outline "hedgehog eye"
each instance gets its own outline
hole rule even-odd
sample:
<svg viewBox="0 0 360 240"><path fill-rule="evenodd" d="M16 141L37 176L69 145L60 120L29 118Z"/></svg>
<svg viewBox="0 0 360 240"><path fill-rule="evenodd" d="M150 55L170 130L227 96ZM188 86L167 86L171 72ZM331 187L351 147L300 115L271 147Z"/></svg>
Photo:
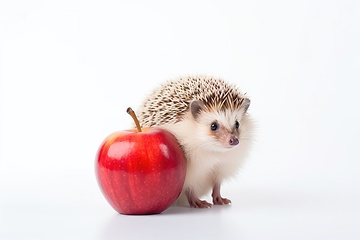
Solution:
<svg viewBox="0 0 360 240"><path fill-rule="evenodd" d="M213 122L211 125L211 130L214 131L218 129L218 125L217 122Z"/></svg>
<svg viewBox="0 0 360 240"><path fill-rule="evenodd" d="M240 125L238 121L236 120L235 124L235 128L238 129Z"/></svg>

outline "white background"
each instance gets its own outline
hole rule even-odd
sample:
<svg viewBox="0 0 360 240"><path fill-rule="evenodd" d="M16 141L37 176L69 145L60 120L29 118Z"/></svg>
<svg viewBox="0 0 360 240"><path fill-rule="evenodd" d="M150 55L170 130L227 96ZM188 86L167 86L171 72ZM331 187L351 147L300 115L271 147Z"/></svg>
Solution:
<svg viewBox="0 0 360 240"><path fill-rule="evenodd" d="M360 239L360 179L359 174L360 94L360 1L330 1L260 1L136 1L5 1L0 2L0 94L1 99L0 200L0 239L242 239ZM219 77L236 84L252 98L250 111L257 124L256 139L251 157L237 178L223 186L223 194L233 200L232 206L202 210L172 207L160 215L146 216L125 216L117 214L104 199L98 187L94 172L94 160L97 149L104 138L113 131L131 128L132 121L125 111L129 105L136 109L147 94L162 81L189 74L207 74Z"/></svg>

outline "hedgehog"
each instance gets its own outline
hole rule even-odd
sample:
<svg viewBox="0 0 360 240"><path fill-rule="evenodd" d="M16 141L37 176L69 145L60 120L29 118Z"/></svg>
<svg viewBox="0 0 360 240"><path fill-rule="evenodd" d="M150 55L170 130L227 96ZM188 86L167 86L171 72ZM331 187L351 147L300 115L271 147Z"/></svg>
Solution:
<svg viewBox="0 0 360 240"><path fill-rule="evenodd" d="M230 204L231 200L221 196L220 189L221 185L225 180L235 177L248 155L251 144L253 124L248 112L250 101L246 94L241 92L236 86L221 79L208 76L188 76L166 81L154 90L145 100L137 113L141 127L157 127L168 131L175 136L184 152L187 162L186 176L182 192L177 200L177 204L198 208L208 208L213 205L205 200L199 199L212 191L212 203L216 205Z"/></svg>

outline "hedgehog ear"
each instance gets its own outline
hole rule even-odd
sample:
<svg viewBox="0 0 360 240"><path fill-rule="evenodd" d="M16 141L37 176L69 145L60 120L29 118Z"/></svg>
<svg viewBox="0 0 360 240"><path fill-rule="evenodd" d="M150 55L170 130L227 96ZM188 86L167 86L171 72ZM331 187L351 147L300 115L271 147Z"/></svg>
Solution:
<svg viewBox="0 0 360 240"><path fill-rule="evenodd" d="M196 119L198 115L204 106L204 103L203 102L198 100L195 100L190 103L190 111L193 117Z"/></svg>
<svg viewBox="0 0 360 240"><path fill-rule="evenodd" d="M251 102L250 99L246 98L245 99L244 97L243 102L242 104L245 109L245 111L246 113L249 107Z"/></svg>

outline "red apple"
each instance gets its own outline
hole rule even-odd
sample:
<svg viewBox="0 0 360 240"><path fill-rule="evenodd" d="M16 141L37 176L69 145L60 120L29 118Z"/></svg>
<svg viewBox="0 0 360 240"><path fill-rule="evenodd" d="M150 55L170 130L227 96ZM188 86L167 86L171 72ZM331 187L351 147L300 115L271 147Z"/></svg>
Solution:
<svg viewBox="0 0 360 240"><path fill-rule="evenodd" d="M133 111L129 107L128 112L133 118L137 126L137 130L130 130L113 133L105 139L99 148L96 160L95 168L97 180L101 190L107 200L116 211L122 214L153 214L160 213L169 207L177 198L180 194L185 180L186 168L186 161L182 150L176 138L169 132L161 129L153 128L141 129Z"/></svg>

